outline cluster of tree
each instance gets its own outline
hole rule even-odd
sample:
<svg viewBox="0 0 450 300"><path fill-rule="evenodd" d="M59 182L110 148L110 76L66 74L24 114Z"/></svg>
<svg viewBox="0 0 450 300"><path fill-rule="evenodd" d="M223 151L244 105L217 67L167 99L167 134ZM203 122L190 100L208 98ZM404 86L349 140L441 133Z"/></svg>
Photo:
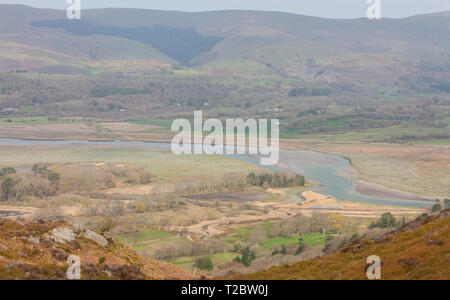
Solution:
<svg viewBox="0 0 450 300"><path fill-rule="evenodd" d="M281 245L281 249L280 251L277 247L272 253L272 256L280 254L283 255L287 255L288 253L286 246L283 244Z"/></svg>
<svg viewBox="0 0 450 300"><path fill-rule="evenodd" d="M1 178L7 175L16 173L16 170L15 169L11 167L6 167L8 168L4 168L0 169L0 178Z"/></svg>
<svg viewBox="0 0 450 300"><path fill-rule="evenodd" d="M249 267L256 258L255 252L251 251L249 246L240 249L241 256L238 256L233 259L233 260L242 264L246 266L247 267Z"/></svg>
<svg viewBox="0 0 450 300"><path fill-rule="evenodd" d="M440 211L441 209L442 211L442 206L440 201L438 200L436 200L436 203L432 206L431 211L431 213L435 213Z"/></svg>
<svg viewBox="0 0 450 300"><path fill-rule="evenodd" d="M196 258L195 265L198 269L203 270L209 271L213 269L214 267L214 266L210 257L209 256L205 256L197 259Z"/></svg>
<svg viewBox="0 0 450 300"><path fill-rule="evenodd" d="M19 174L13 168L8 168L6 169L2 169L2 176L0 176L1 183L0 186L0 201L21 200L27 196L46 197L55 195L57 188L54 180L58 177L50 173L36 175L28 173Z"/></svg>
<svg viewBox="0 0 450 300"><path fill-rule="evenodd" d="M159 183L155 184L153 191L156 194L169 194L171 193L181 195L192 195L238 191L244 190L246 186L246 177L238 173L229 173L219 176L209 176L207 179L203 178L187 178L182 182L176 184L170 183Z"/></svg>
<svg viewBox="0 0 450 300"><path fill-rule="evenodd" d="M105 172L111 173L114 177L123 179L123 183L134 184L147 184L152 182L153 176L147 171L144 168L127 165L113 166L115 165L109 165L101 167Z"/></svg>
<svg viewBox="0 0 450 300"><path fill-rule="evenodd" d="M389 212L383 214L382 215L379 220L376 221L371 223L368 228L370 229L375 228L394 228L398 226L399 224L394 216Z"/></svg>
<svg viewBox="0 0 450 300"><path fill-rule="evenodd" d="M94 204L85 205L82 211L81 212L81 216L93 217L104 216L110 216L117 217L125 215L126 211L126 209L122 203L118 202L109 203L110 202L98 202Z"/></svg>
<svg viewBox="0 0 450 300"><path fill-rule="evenodd" d="M47 166L43 166L39 164L34 164L32 168L32 171L36 177L37 176L39 175L42 176L44 178L48 179L51 183L56 184L58 184L60 177L59 173L49 170Z"/></svg>
<svg viewBox="0 0 450 300"><path fill-rule="evenodd" d="M307 247L307 245L302 237L299 237L298 242L298 247L295 251L295 255L299 255L305 251ZM288 253L288 251L285 245L283 243L281 246L281 249L276 248L272 253L272 256L280 254L283 255L287 255Z"/></svg>
<svg viewBox="0 0 450 300"><path fill-rule="evenodd" d="M327 96L331 94L332 93L332 89L325 87L313 86L315 87L308 88L304 87L300 88L292 88L289 93L288 95L289 97L308 96Z"/></svg>
<svg viewBox="0 0 450 300"><path fill-rule="evenodd" d="M326 215L328 214L314 214L310 217L300 216L293 217L288 220L284 221L274 224L269 234L269 237L272 238L279 236L291 236L299 234L303 235L307 234L318 233L330 234L341 233L344 228L344 218L342 215L334 214Z"/></svg>
<svg viewBox="0 0 450 300"><path fill-rule="evenodd" d="M301 175L296 174L278 173L268 173L256 174L252 172L247 175L247 183L253 186L265 187L278 188L298 186L305 186L305 177Z"/></svg>
<svg viewBox="0 0 450 300"><path fill-rule="evenodd" d="M91 96L95 98L102 98L113 95L132 95L147 94L151 94L152 92L150 89L146 88L142 89L130 88L122 88L115 86L111 86L113 87L107 87L95 88L90 91Z"/></svg>
<svg viewBox="0 0 450 300"><path fill-rule="evenodd" d="M306 250L306 246L307 246L302 237L300 237L298 241L299 242L299 246L296 251L295 254L296 255L298 255L302 253Z"/></svg>
<svg viewBox="0 0 450 300"><path fill-rule="evenodd" d="M77 193L112 188L116 186L116 180L122 180L127 183L136 184L151 183L151 175L143 169L130 167L105 167L90 165L58 165L50 167L39 164L34 164L31 171L23 171L17 172L12 168L5 168L0 170L0 201L21 201L30 196L40 198L54 196L60 193Z"/></svg>

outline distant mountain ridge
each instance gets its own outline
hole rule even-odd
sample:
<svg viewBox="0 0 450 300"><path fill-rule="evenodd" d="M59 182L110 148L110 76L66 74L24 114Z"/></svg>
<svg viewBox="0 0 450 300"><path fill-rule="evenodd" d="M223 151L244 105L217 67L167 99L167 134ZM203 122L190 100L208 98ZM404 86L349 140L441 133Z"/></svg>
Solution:
<svg viewBox="0 0 450 300"><path fill-rule="evenodd" d="M202 108L206 102L216 117L234 114L264 115L279 106L287 108L276 114L287 127L297 130L330 130L334 121L339 119L345 129L391 126L408 121L421 120L429 127L430 119L434 137L446 136L447 95L450 89L450 12L415 16L401 19L368 20L364 18L349 20L328 19L278 12L252 11L217 11L197 13L118 8L83 10L81 21L67 20L65 10L40 9L17 5L0 5L0 110L11 108L17 109L17 115L26 115L32 106L33 114L42 114L50 111L90 115L102 113L106 115L126 109L133 118L139 113L160 117L170 109L172 114L184 109ZM92 98L99 86L104 91L101 105ZM367 106L379 106L377 114L367 113ZM310 122L319 119L327 124L323 127ZM424 105L432 106L425 112L417 108ZM366 122L367 116L374 119L372 124ZM58 102L71 102L61 106Z"/></svg>
<svg viewBox="0 0 450 300"><path fill-rule="evenodd" d="M407 42L416 41L426 42L450 51L450 39L444 36L450 37L450 12L422 15L400 19L384 19L377 21L372 21L364 18L348 20L327 19L279 12L247 11L218 11L193 13L183 12L134 9L111 9L92 9L82 11L82 21L92 26L103 27L118 27L133 28L158 26L170 28L185 29L193 28L202 35L212 35L224 38L228 38L246 35L276 36L287 38L298 38L306 40L321 41L325 39L337 46L349 49L362 48L364 41L385 39L388 44L389 40L396 39ZM0 32L4 29L20 31L21 27L28 27L39 22L46 21L40 25L50 21L56 25L54 20L65 19L65 10L39 9L17 5L0 5ZM355 39L361 40L360 45L347 42ZM68 23L59 25L69 30Z"/></svg>

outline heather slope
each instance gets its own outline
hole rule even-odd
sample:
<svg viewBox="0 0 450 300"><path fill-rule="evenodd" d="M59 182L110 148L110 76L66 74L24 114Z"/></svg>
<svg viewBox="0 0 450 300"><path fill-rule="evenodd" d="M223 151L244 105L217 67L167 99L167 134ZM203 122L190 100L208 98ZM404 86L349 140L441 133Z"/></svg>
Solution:
<svg viewBox="0 0 450 300"><path fill-rule="evenodd" d="M264 271L248 275L232 276L227 279L263 280L296 280L300 279L309 280L323 279L344 280L367 279L366 272L367 265L366 261L369 256L376 255L380 257L382 262L381 273L382 279L407 280L413 280L450 279L450 208L435 215L419 218L405 225L399 230L376 240L369 239L357 241L341 249L336 254L302 262L292 265L286 265L277 267Z"/></svg>
<svg viewBox="0 0 450 300"><path fill-rule="evenodd" d="M108 246L99 244L102 240L97 234L84 232L63 222L25 222L0 219L0 279L24 279L28 280L57 279L67 279L66 274L68 267L67 260L70 255L77 255L81 261L81 280L105 280L109 279L122 280L149 279L192 279L192 275L181 269L172 265L142 257L129 248L111 239L107 239Z"/></svg>

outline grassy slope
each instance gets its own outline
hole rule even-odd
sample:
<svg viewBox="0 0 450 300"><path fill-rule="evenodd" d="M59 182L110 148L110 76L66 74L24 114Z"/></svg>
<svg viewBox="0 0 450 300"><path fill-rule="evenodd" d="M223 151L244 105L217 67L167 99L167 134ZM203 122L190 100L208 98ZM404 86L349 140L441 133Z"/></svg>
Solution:
<svg viewBox="0 0 450 300"><path fill-rule="evenodd" d="M437 216L421 218L406 225L398 232L386 236L379 241L367 240L358 241L342 249L336 254L298 263L290 266L286 265L277 267L264 271L248 275L241 275L233 276L228 279L263 280L269 279L274 280L321 279L366 279L366 259L372 255L378 255L382 261L382 279L450 279L450 273L450 232L449 228L450 222L450 210L446 209Z"/></svg>

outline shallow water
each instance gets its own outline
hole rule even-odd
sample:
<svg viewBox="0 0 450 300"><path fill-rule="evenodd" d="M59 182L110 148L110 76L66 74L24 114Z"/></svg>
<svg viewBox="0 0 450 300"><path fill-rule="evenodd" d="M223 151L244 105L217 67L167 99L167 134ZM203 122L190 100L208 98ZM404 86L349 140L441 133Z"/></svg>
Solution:
<svg viewBox="0 0 450 300"><path fill-rule="evenodd" d="M392 198L370 196L364 195L356 191L356 181L350 163L340 156L301 150L280 150L280 165L285 166L291 171L304 175L309 180L323 185L314 189L318 192L338 199L377 204L381 204L401 206L422 207L430 206L432 203L425 201L408 200ZM105 145L136 148L142 148L169 150L171 144L167 143L144 142L134 141L93 141L71 140L32 140L0 139L0 146L5 145L51 145L55 146L59 145L63 146L72 145ZM259 158L242 155L228 155L231 157L259 166ZM264 169L271 171L286 171L282 168L277 166L265 166Z"/></svg>

